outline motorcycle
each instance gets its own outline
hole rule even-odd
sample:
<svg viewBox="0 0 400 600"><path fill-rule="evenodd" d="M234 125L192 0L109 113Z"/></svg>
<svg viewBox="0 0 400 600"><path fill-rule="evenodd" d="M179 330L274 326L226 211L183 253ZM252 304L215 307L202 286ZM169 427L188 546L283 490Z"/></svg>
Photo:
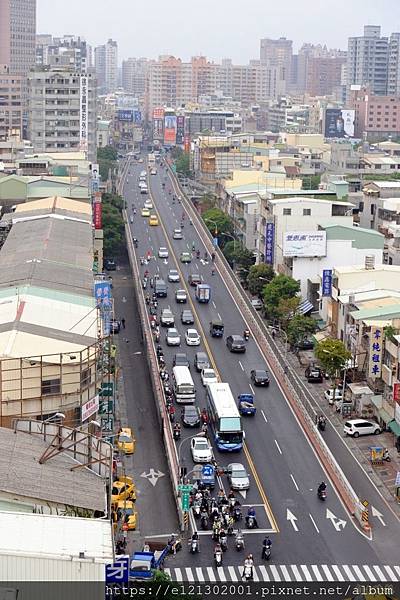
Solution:
<svg viewBox="0 0 400 600"><path fill-rule="evenodd" d="M247 581L252 580L253 578L253 574L252 567L248 565L245 565L244 567L243 578Z"/></svg>
<svg viewBox="0 0 400 600"><path fill-rule="evenodd" d="M181 431L177 429L174 429L173 432L173 437L175 441L179 440L181 436Z"/></svg>
<svg viewBox="0 0 400 600"><path fill-rule="evenodd" d="M145 289L147 288L147 280L145 277L142 282L142 286L144 290Z"/></svg>
<svg viewBox="0 0 400 600"><path fill-rule="evenodd" d="M235 549L238 551L244 550L245 545L244 540L243 534L239 533L237 533L235 539Z"/></svg>
<svg viewBox="0 0 400 600"><path fill-rule="evenodd" d="M233 517L235 522L241 521L243 517L240 507L236 506L234 509L233 513Z"/></svg>
<svg viewBox="0 0 400 600"><path fill-rule="evenodd" d="M204 513L201 517L201 526L202 530L208 530L209 524L208 516L205 514Z"/></svg>
<svg viewBox="0 0 400 600"><path fill-rule="evenodd" d="M262 555L262 559L267 560L269 560L271 556L271 547L269 546L263 546Z"/></svg>
<svg viewBox="0 0 400 600"><path fill-rule="evenodd" d="M322 501L325 501L327 496L326 488L325 490L322 490L318 489L317 496L318 494L318 498Z"/></svg>
<svg viewBox="0 0 400 600"><path fill-rule="evenodd" d="M225 533L224 535L220 536L220 545L223 552L225 552L228 548L228 546L227 537Z"/></svg>
<svg viewBox="0 0 400 600"><path fill-rule="evenodd" d="M214 555L216 567L218 567L222 566L222 559L223 561L222 551L220 550L216 550L218 551L215 551Z"/></svg>
<svg viewBox="0 0 400 600"><path fill-rule="evenodd" d="M248 528L250 529L254 529L256 526L256 521L254 516L252 515L248 515L246 518L246 523Z"/></svg>
<svg viewBox="0 0 400 600"><path fill-rule="evenodd" d="M142 265L142 266L145 264L144 260L145 261L144 257L140 257L140 265Z"/></svg>
<svg viewBox="0 0 400 600"><path fill-rule="evenodd" d="M196 501L193 506L193 511L195 518L199 518L201 513L201 501Z"/></svg>
<svg viewBox="0 0 400 600"><path fill-rule="evenodd" d="M243 335L243 336L246 342L247 341L248 341L250 337L250 332L247 330L246 330Z"/></svg>
<svg viewBox="0 0 400 600"><path fill-rule="evenodd" d="M326 422L325 419L319 419L318 422L318 429L321 431L325 431L326 426Z"/></svg>
<svg viewBox="0 0 400 600"><path fill-rule="evenodd" d="M234 533L233 525L231 524L229 524L227 528L227 532L228 536L232 536Z"/></svg>
<svg viewBox="0 0 400 600"><path fill-rule="evenodd" d="M191 554L195 554L199 552L199 546L198 539L194 538L192 538L190 544L190 552Z"/></svg>

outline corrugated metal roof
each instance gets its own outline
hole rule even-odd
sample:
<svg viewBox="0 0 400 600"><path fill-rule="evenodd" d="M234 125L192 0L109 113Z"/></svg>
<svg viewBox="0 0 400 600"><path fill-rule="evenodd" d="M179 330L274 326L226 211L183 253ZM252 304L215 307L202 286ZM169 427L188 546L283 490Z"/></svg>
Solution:
<svg viewBox="0 0 400 600"><path fill-rule="evenodd" d="M50 212L64 214L71 213L71 215L79 214L82 219L82 215L86 215L91 218L92 211L90 203L83 202L60 196L51 196L45 198L17 205L14 215L18 215L21 213L31 213L40 214L43 212Z"/></svg>
<svg viewBox="0 0 400 600"><path fill-rule="evenodd" d="M352 311L350 314L356 321L370 319L376 319L380 320L390 316L394 318L400 315L400 303L381 307L375 307L367 309L362 309L358 311Z"/></svg>

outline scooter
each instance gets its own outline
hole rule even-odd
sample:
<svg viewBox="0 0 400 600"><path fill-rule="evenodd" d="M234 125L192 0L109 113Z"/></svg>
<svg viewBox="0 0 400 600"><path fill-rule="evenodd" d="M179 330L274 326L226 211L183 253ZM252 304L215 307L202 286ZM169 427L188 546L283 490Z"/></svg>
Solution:
<svg viewBox="0 0 400 600"><path fill-rule="evenodd" d="M242 534L240 533L238 533L235 538L235 549L238 551L240 551L244 549L245 545L244 538Z"/></svg>
<svg viewBox="0 0 400 600"><path fill-rule="evenodd" d="M318 420L318 429L321 431L325 431L326 427L326 423L325 419L320 419L322 420Z"/></svg>
<svg viewBox="0 0 400 600"><path fill-rule="evenodd" d="M269 560L271 556L271 547L269 546L263 546L262 555L262 559L267 560Z"/></svg>
<svg viewBox="0 0 400 600"><path fill-rule="evenodd" d="M318 490L317 494L319 499L322 501L325 501L327 496L327 494L326 490Z"/></svg>
<svg viewBox="0 0 400 600"><path fill-rule="evenodd" d="M201 513L201 502L197 501L196 501L193 506L193 511L195 518L199 518Z"/></svg>
<svg viewBox="0 0 400 600"><path fill-rule="evenodd" d="M174 429L173 432L173 437L175 441L179 440L181 436L181 431L177 429Z"/></svg>
<svg viewBox="0 0 400 600"><path fill-rule="evenodd" d="M218 551L215 551L214 555L216 567L218 567L222 566L222 561L223 559L221 550L216 550Z"/></svg>
<svg viewBox="0 0 400 600"><path fill-rule="evenodd" d="M253 515L248 515L246 518L246 522L247 526L249 529L253 529L256 527L256 523L255 518Z"/></svg>
<svg viewBox="0 0 400 600"><path fill-rule="evenodd" d="M199 552L199 548L198 539L194 538L192 538L190 542L190 552L191 554L195 554Z"/></svg>
<svg viewBox="0 0 400 600"><path fill-rule="evenodd" d="M234 509L233 514L234 521L237 522L241 520L242 520L243 516L240 507L236 506Z"/></svg>
<svg viewBox="0 0 400 600"><path fill-rule="evenodd" d="M200 522L202 530L208 530L209 524L208 516L203 514L201 517L201 522Z"/></svg>
<svg viewBox="0 0 400 600"><path fill-rule="evenodd" d="M246 330L243 335L243 336L246 342L247 341L248 341L250 337L250 333Z"/></svg>
<svg viewBox="0 0 400 600"><path fill-rule="evenodd" d="M227 538L226 534L220 537L220 545L223 552L224 552L227 550L228 546Z"/></svg>

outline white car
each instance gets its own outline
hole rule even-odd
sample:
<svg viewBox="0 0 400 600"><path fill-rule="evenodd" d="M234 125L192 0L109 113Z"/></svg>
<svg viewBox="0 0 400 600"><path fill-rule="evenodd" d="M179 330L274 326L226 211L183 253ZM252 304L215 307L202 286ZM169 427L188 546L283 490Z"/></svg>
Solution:
<svg viewBox="0 0 400 600"><path fill-rule="evenodd" d="M166 338L166 342L168 346L180 346L181 340L180 334L176 328L169 328L167 331Z"/></svg>
<svg viewBox="0 0 400 600"><path fill-rule="evenodd" d="M207 439L203 437L194 437L191 441L191 450L193 461L196 463L207 463L212 461L212 450L209 443Z"/></svg>
<svg viewBox="0 0 400 600"><path fill-rule="evenodd" d="M329 405L333 405L335 402L343 400L343 396L342 389L338 388L335 389L335 394L333 388L330 388L324 392L324 396L327 401L328 401Z"/></svg>
<svg viewBox="0 0 400 600"><path fill-rule="evenodd" d="M200 345L201 342L200 337L196 329L188 329L185 334L185 338L187 346L196 346Z"/></svg>
<svg viewBox="0 0 400 600"><path fill-rule="evenodd" d="M171 282L178 283L180 280L180 276L178 271L174 269L170 269L168 275L168 281Z"/></svg>
<svg viewBox="0 0 400 600"><path fill-rule="evenodd" d="M182 230L183 229L177 228L173 230L173 239L183 239L183 235Z"/></svg>
<svg viewBox="0 0 400 600"><path fill-rule="evenodd" d="M146 200L144 204L144 207L149 209L150 211L153 208L153 204L151 200Z"/></svg>
<svg viewBox="0 0 400 600"><path fill-rule="evenodd" d="M369 421L362 419L353 419L346 422L344 426L344 433L355 438L359 437L360 435L375 434L381 434L381 429L377 423Z"/></svg>
<svg viewBox="0 0 400 600"><path fill-rule="evenodd" d="M217 383L218 379L213 368L204 368L201 372L201 379L204 387L205 385L212 383Z"/></svg>
<svg viewBox="0 0 400 600"><path fill-rule="evenodd" d="M250 482L248 474L244 466L240 463L232 463L227 466L228 480L231 488L238 490L247 490L250 486Z"/></svg>
<svg viewBox="0 0 400 600"><path fill-rule="evenodd" d="M169 257L169 253L167 248L163 247L160 247L158 251L158 256L159 258L163 258L167 259Z"/></svg>

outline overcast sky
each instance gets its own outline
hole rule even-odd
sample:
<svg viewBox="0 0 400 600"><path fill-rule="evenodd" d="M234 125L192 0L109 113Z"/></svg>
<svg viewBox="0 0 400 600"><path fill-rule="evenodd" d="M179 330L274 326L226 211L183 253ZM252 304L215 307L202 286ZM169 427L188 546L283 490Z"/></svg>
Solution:
<svg viewBox="0 0 400 600"><path fill-rule="evenodd" d="M293 40L295 51L305 42L321 43L333 48L347 49L347 37L361 35L365 24L381 25L383 34L387 35L394 31L400 31L400 0L247 0L147 0L139 2L135 0L38 0L38 33L75 34L84 36L88 42L95 46L105 42L110 37L118 42L120 59L143 56L155 58L160 54L171 54L186 59L194 55L202 54L214 60L231 56L236 64L247 63L250 58L258 58L260 37L286 37Z"/></svg>

